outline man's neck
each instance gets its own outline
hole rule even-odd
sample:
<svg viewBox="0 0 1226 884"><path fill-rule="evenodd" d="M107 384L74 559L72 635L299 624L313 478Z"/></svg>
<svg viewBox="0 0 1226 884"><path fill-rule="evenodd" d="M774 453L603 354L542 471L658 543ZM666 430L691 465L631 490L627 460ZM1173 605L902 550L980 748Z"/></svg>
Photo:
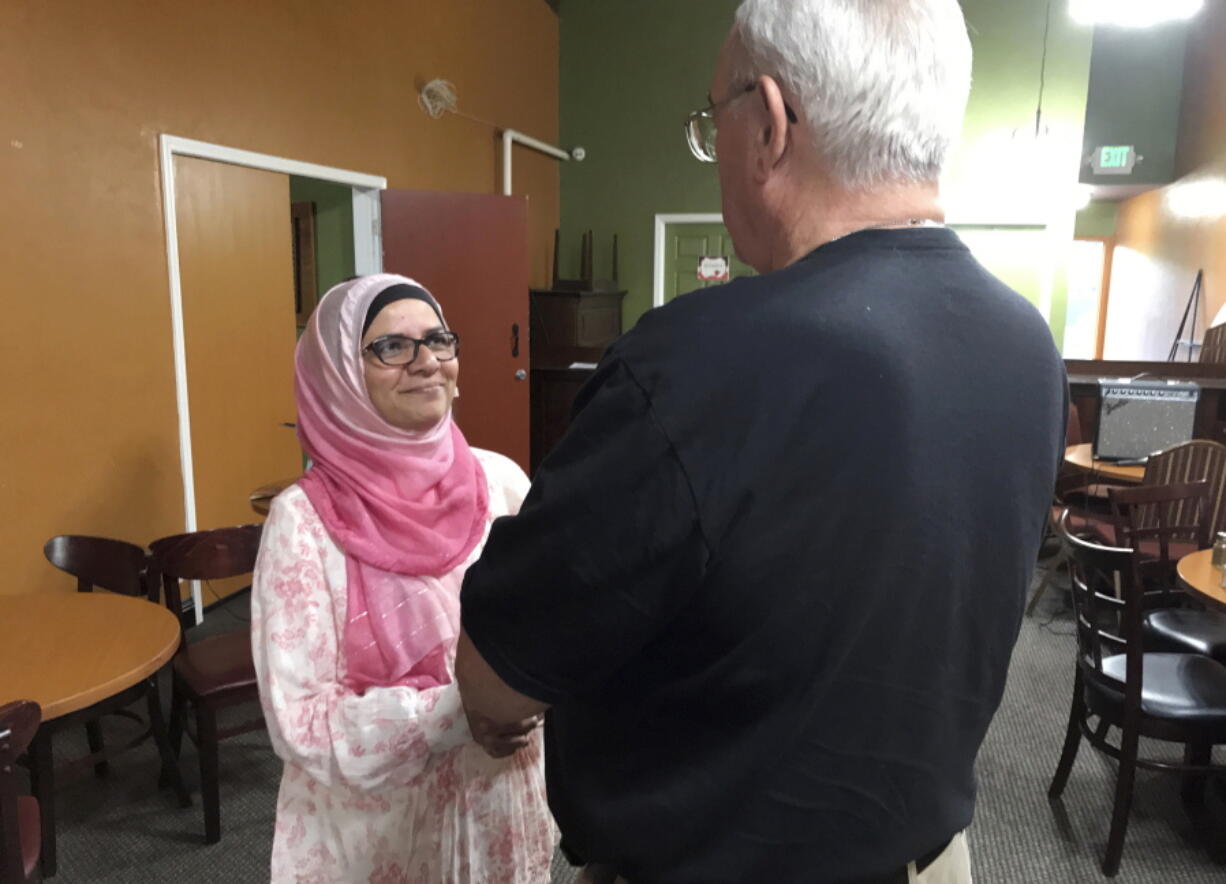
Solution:
<svg viewBox="0 0 1226 884"><path fill-rule="evenodd" d="M927 223L944 223L944 210L940 204L938 184L934 183L892 185L865 191L852 191L828 189L813 193L795 202L795 210L786 224L782 225L772 252L772 270L791 265L824 244L862 230L894 227L905 228Z"/></svg>

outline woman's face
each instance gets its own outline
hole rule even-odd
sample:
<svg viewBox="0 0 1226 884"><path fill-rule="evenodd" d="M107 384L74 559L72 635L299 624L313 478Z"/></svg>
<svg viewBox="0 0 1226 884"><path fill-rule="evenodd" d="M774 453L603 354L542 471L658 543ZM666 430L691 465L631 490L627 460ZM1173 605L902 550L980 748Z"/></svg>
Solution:
<svg viewBox="0 0 1226 884"><path fill-rule="evenodd" d="M387 335L401 335L420 340L432 332L445 330L439 318L428 304L418 299L402 299L393 302L378 313L362 340L365 381L370 400L382 417L395 427L413 431L427 430L438 424L446 415L455 396L458 373L458 358L440 362L427 346L419 346L416 358L406 365L390 366L384 364L372 353L364 349L370 342Z"/></svg>

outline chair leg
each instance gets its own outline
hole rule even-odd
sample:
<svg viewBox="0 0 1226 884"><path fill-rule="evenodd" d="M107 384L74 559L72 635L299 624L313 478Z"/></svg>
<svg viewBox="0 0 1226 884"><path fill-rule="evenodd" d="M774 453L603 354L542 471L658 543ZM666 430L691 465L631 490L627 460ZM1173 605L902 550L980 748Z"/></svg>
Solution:
<svg viewBox="0 0 1226 884"><path fill-rule="evenodd" d="M1185 805L1195 808L1203 807L1205 800L1205 787L1208 779L1205 773L1187 772L1183 775L1181 787L1181 797ZM1207 766L1211 759L1211 746L1207 744L1198 744L1190 743L1185 746L1185 764L1192 766Z"/></svg>
<svg viewBox="0 0 1226 884"><path fill-rule="evenodd" d="M195 706L197 727L196 740L200 763L201 793L205 822L205 842L210 844L220 841L220 823L218 769L218 744L215 713L203 702L197 702Z"/></svg>
<svg viewBox="0 0 1226 884"><path fill-rule="evenodd" d="M176 679L172 681L171 709L168 730L168 742L171 750L176 758L180 755L181 745L186 713L186 699L184 693L178 684Z"/></svg>
<svg viewBox="0 0 1226 884"><path fill-rule="evenodd" d="M45 724L37 730L29 748L31 790L39 805L41 842L40 847L40 864L42 876L46 878L53 877L57 871L55 810L54 805L54 784L52 738L50 727Z"/></svg>
<svg viewBox="0 0 1226 884"><path fill-rule="evenodd" d="M94 720L86 723L85 727L90 754L96 754L102 752L105 747L100 720ZM95 775L99 778L105 777L109 771L109 763L105 760L100 760L94 764Z"/></svg>
<svg viewBox="0 0 1226 884"><path fill-rule="evenodd" d="M1049 800L1055 800L1060 797L1066 785L1081 742L1081 732L1080 723L1085 714L1085 710L1080 667L1076 673L1073 694L1063 747L1056 771L1048 791Z"/></svg>
<svg viewBox="0 0 1226 884"><path fill-rule="evenodd" d="M1050 565L1044 568L1044 577L1033 592L1025 610L1025 616L1030 617L1037 607L1039 601L1049 585L1054 585L1053 574L1062 562L1067 561L1067 555L1062 548Z"/></svg>
<svg viewBox="0 0 1226 884"><path fill-rule="evenodd" d="M1181 786L1181 798L1191 824L1214 862L1218 864L1226 863L1226 846L1221 843L1220 831L1206 805L1206 788L1210 776L1204 772L1185 771L1183 775ZM1211 762L1212 745L1188 743L1185 747L1184 763L1190 766L1205 767Z"/></svg>
<svg viewBox="0 0 1226 884"><path fill-rule="evenodd" d="M161 710L156 674L146 681L146 696L151 732L158 749L162 764L158 785L169 783L174 789L181 807L191 806L191 798L181 775L176 754L172 751Z"/></svg>
<svg viewBox="0 0 1226 884"><path fill-rule="evenodd" d="M1119 869L1130 811L1135 780L1139 736L1137 726L1131 726L1126 722L1122 730L1119 767L1114 806L1106 853L1101 867L1104 875L1108 877L1114 877Z"/></svg>

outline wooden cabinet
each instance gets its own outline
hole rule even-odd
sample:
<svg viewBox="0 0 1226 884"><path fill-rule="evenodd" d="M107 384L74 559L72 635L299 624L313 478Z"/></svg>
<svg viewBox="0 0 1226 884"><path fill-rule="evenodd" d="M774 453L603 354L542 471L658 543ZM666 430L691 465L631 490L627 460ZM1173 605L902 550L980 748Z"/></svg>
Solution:
<svg viewBox="0 0 1226 884"><path fill-rule="evenodd" d="M609 345L619 337L622 331L621 312L622 291L606 292L551 290L531 290L531 472L535 473L537 466L564 435L575 398Z"/></svg>
<svg viewBox="0 0 1226 884"><path fill-rule="evenodd" d="M568 365L572 362L597 362L607 347L621 335L621 305L625 291L593 292L547 290L537 289L530 292L531 318L531 353L534 367Z"/></svg>
<svg viewBox="0 0 1226 884"><path fill-rule="evenodd" d="M626 292L617 285L617 246L614 238L612 280L595 280L592 273L591 232L584 236L581 278L576 280L559 279L557 267L557 242L555 238L554 280L550 289L530 289L531 421L531 472L535 473L537 466L564 435L575 398L606 350L622 333L622 300Z"/></svg>
<svg viewBox="0 0 1226 884"><path fill-rule="evenodd" d="M546 454L560 441L568 426L574 402L583 386L594 373L590 368L576 369L561 367L557 368L533 368L531 372L531 396L532 410L531 441L532 463L531 470L533 475Z"/></svg>

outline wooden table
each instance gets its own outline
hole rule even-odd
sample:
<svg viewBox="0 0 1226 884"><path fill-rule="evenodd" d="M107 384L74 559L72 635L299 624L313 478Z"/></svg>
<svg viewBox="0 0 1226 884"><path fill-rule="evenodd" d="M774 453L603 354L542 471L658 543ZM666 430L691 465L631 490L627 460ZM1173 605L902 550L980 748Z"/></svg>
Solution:
<svg viewBox="0 0 1226 884"><path fill-rule="evenodd" d="M43 875L55 875L56 863L51 736L55 726L48 724L120 693L150 677L172 658L180 642L180 624L167 608L144 599L99 592L88 593L49 591L32 594L0 596L0 705L21 699L37 701L42 710L42 722L30 748L34 789L40 800Z"/></svg>
<svg viewBox="0 0 1226 884"><path fill-rule="evenodd" d="M266 516L269 511L272 499L288 487L298 481L298 478L278 480L259 487L252 491L249 497L251 507L257 514Z"/></svg>
<svg viewBox="0 0 1226 884"><path fill-rule="evenodd" d="M1177 573L1181 584L1201 598L1220 607L1226 608L1226 590L1221 585L1222 569L1215 567L1211 564L1212 548L1191 553L1182 557L1177 564Z"/></svg>
<svg viewBox="0 0 1226 884"><path fill-rule="evenodd" d="M1122 466L1109 461L1097 460L1093 458L1093 447L1090 442L1067 447L1064 460L1068 464L1092 473L1099 478L1134 484L1139 484L1143 479L1145 467L1141 465Z"/></svg>
<svg viewBox="0 0 1226 884"><path fill-rule="evenodd" d="M0 705L20 698L39 702L44 722L82 709L132 686L161 668L174 654L180 639L179 624L167 608L147 600L101 592L87 593L49 591L33 594L0 596Z"/></svg>

